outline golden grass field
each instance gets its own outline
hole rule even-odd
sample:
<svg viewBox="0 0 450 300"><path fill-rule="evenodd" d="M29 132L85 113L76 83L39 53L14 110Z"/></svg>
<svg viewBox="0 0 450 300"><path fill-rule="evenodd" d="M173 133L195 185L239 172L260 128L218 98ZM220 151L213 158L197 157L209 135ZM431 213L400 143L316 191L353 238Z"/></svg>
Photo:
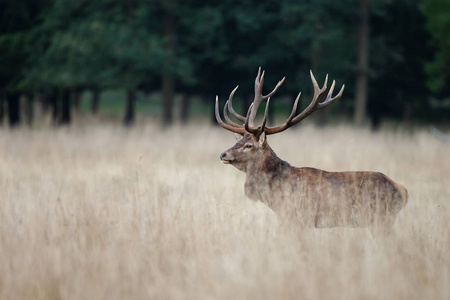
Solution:
<svg viewBox="0 0 450 300"><path fill-rule="evenodd" d="M244 196L244 173L219 161L219 154L235 143L232 133L198 122L185 127L178 126L162 131L156 124L142 123L129 130L113 124L76 124L70 128L0 129L0 299L450 299L450 145L437 140L424 129L410 135L385 131L377 133L340 126L318 129L304 124L278 135L267 137L271 146L279 156L296 166L310 166L332 171L357 170L377 170L405 185L409 191L409 201L396 220L393 233L383 239L374 238L368 229L347 228L291 230L280 226L276 216L263 204L250 201Z"/></svg>

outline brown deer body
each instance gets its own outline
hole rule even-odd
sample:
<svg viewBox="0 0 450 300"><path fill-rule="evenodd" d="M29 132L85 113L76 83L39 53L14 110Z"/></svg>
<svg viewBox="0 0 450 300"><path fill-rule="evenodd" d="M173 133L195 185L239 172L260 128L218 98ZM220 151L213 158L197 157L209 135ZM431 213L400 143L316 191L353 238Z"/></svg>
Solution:
<svg viewBox="0 0 450 300"><path fill-rule="evenodd" d="M295 115L300 93L296 100L292 112L285 124L275 127L266 127L267 113L270 98L283 82L284 78L269 95L263 96L261 92L264 74L259 71L255 83L255 98L245 118L234 111L231 103L233 95L236 89L232 92L223 112L228 123L222 121L218 112L218 101L216 101L216 116L220 125L226 129L238 133L241 137L234 146L220 155L222 161L233 166L246 173L245 192L250 199L264 202L283 220L294 221L308 227L363 226L372 226L378 223L389 227L393 223L397 214L406 205L408 193L406 189L383 174L376 172L329 172L312 168L297 168L278 158L267 142L266 135L280 132L299 122L315 110L322 108L338 100L343 92L344 86L335 98L331 97L334 86L334 82L325 100L319 104L319 100L326 90L326 84L320 89L311 72L315 93L311 103L300 115ZM258 106L263 101L267 101L264 119L261 126L255 128L253 124ZM238 120L243 121L244 125L240 126L229 119L226 112L227 108Z"/></svg>

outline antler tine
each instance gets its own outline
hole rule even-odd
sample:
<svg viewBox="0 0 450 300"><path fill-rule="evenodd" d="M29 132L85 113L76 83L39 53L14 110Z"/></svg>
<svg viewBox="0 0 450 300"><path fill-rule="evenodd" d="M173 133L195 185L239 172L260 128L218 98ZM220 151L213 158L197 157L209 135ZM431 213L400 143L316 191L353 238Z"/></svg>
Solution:
<svg viewBox="0 0 450 300"><path fill-rule="evenodd" d="M300 91L294 103L291 113L288 118L286 122L288 125L294 117L296 113L299 100L301 96L301 92Z"/></svg>
<svg viewBox="0 0 450 300"><path fill-rule="evenodd" d="M335 80L333 80L332 84L329 91L327 95L327 99L330 99L328 98L332 97L333 92L335 87Z"/></svg>
<svg viewBox="0 0 450 300"><path fill-rule="evenodd" d="M255 79L254 89L255 95L254 101L258 99L259 97L257 96L261 94L262 87L261 82L261 77L263 82L264 75L264 71L263 71L261 76L261 68L259 66L257 75Z"/></svg>
<svg viewBox="0 0 450 300"><path fill-rule="evenodd" d="M258 73L256 79L256 81L260 81L259 80L261 73L261 65L258 69Z"/></svg>
<svg viewBox="0 0 450 300"><path fill-rule="evenodd" d="M268 116L268 109L270 101L270 96L267 100L263 121L261 125L258 129L258 135L260 135L264 130L265 126Z"/></svg>
<svg viewBox="0 0 450 300"><path fill-rule="evenodd" d="M340 99L342 95L345 85L343 85L339 93L333 98L331 98L334 90L335 84L334 80L325 100L319 104L319 101L322 95L327 89L328 74L326 77L324 84L322 88L320 88L311 70L310 72L311 78L314 89L314 94L313 98L311 102L306 109L294 117L296 110L298 101L300 97L300 93L296 100L292 111L286 122L282 125L274 127L267 127L264 129L267 135L274 134L283 131L292 126L296 124L308 116L314 111L325 107L331 104Z"/></svg>
<svg viewBox="0 0 450 300"><path fill-rule="evenodd" d="M259 67L258 70L257 77L256 75L255 82L255 93L257 92L256 87L259 85L261 76L261 67ZM264 71L263 72L264 74Z"/></svg>
<svg viewBox="0 0 450 300"><path fill-rule="evenodd" d="M263 70L261 76L259 80L259 91L258 91L261 96L262 94L262 89L264 81L265 70Z"/></svg>
<svg viewBox="0 0 450 300"><path fill-rule="evenodd" d="M334 102L335 101L337 101L342 95L345 88L345 84L342 85L344 86L342 86L340 91L339 92L333 99ZM334 100L334 99L337 98L336 100Z"/></svg>
<svg viewBox="0 0 450 300"><path fill-rule="evenodd" d="M326 76L323 87L321 88L320 89L315 78L311 70L310 69L310 74L312 82L313 82L314 92L313 100L311 102L312 105L314 102L314 107L318 102L319 100L321 95L326 91L327 87L328 77L328 73Z"/></svg>
<svg viewBox="0 0 450 300"><path fill-rule="evenodd" d="M257 130L254 125L254 121L259 107L262 102L267 100L268 99L273 96L273 95L284 82L285 81L285 77L282 78L277 84L274 89L270 93L266 95L262 95L262 91L264 80L265 71L262 71L262 75L261 72L261 66L258 70L258 72L257 76L255 80L255 98L254 98L252 110L249 116L249 125L248 127L254 131Z"/></svg>
<svg viewBox="0 0 450 300"><path fill-rule="evenodd" d="M246 119L244 125L245 130L249 132L252 132L250 131L251 129L249 125L249 117L254 103L251 103L249 108L247 112Z"/></svg>
<svg viewBox="0 0 450 300"><path fill-rule="evenodd" d="M256 109L258 108L263 99L262 93L262 89L264 81L265 70L264 69L261 74L261 68L262 67L259 67L257 76L255 80L255 85L254 89L255 95L254 100L253 102L257 104Z"/></svg>
<svg viewBox="0 0 450 300"><path fill-rule="evenodd" d="M246 122L247 123L247 128L248 128L254 131L255 130L254 125L254 121L256 117L257 111L261 102L263 101L262 92L262 88L264 80L264 77L265 71L263 70L261 75L261 67L258 68L258 73L255 79L254 92L255 94L254 99L251 106L251 111L247 114L247 118Z"/></svg>
<svg viewBox="0 0 450 300"><path fill-rule="evenodd" d="M318 104L318 108L316 109L319 109L329 105L337 101L342 96L345 86L344 84L341 88L341 89L338 94L334 97L332 97L332 95L335 85L335 81L333 80L332 86L331 86L328 94L326 99L321 103Z"/></svg>
<svg viewBox="0 0 450 300"><path fill-rule="evenodd" d="M242 127L235 127L224 122L222 120L219 113L219 105L218 96L216 96L215 111L215 115L216 119L220 126L227 130L244 135L246 132L244 128Z"/></svg>
<svg viewBox="0 0 450 300"><path fill-rule="evenodd" d="M237 124L230 119L227 112L227 108L229 100L228 99L223 109L223 114L226 122L232 126L235 127L242 127L242 126Z"/></svg>
<svg viewBox="0 0 450 300"><path fill-rule="evenodd" d="M252 108L254 107L254 103L251 103L251 104L248 110L245 123L244 126L245 130L250 133L257 135L258 134L258 130L251 127L249 123L250 121L250 116L252 112Z"/></svg>
<svg viewBox="0 0 450 300"><path fill-rule="evenodd" d="M283 131L293 125L290 124L296 113L299 100L301 96L301 92L300 91L295 101L291 112L285 123L279 126L273 127L268 127L264 128L264 130L266 133L266 135L268 135L276 133Z"/></svg>
<svg viewBox="0 0 450 300"><path fill-rule="evenodd" d="M312 72L312 70L310 70L310 75L314 89L315 91L320 89L316 80Z"/></svg>
<svg viewBox="0 0 450 300"><path fill-rule="evenodd" d="M264 100L265 100L273 96L273 95L284 82L285 81L285 77L283 77L277 84L273 90L268 94L264 96L262 96Z"/></svg>
<svg viewBox="0 0 450 300"><path fill-rule="evenodd" d="M245 122L245 117L240 115L233 109L232 104L232 99L235 93L239 86L239 84L230 94L228 101L227 100L228 105L228 109L235 118L243 122Z"/></svg>
<svg viewBox="0 0 450 300"><path fill-rule="evenodd" d="M328 105L328 103L332 98L331 99L332 95L332 94L334 90L335 84L335 83L334 79L330 88L326 98L323 102L319 103L318 103L317 107L320 108L324 107L324 106Z"/></svg>

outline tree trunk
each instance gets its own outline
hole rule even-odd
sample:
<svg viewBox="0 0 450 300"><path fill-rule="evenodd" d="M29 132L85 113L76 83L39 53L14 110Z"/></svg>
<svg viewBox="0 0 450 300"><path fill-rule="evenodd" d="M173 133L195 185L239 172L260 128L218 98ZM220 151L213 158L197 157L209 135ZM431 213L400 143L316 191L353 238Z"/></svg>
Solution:
<svg viewBox="0 0 450 300"><path fill-rule="evenodd" d="M63 92L61 102L61 113L60 124L63 125L69 125L71 122L71 108L70 93L70 89L67 88L63 90Z"/></svg>
<svg viewBox="0 0 450 300"><path fill-rule="evenodd" d="M80 102L83 90L79 88L76 88L73 93L73 107L75 112L78 113L80 112Z"/></svg>
<svg viewBox="0 0 450 300"><path fill-rule="evenodd" d="M17 93L12 93L7 97L8 108L9 124L11 128L15 127L20 124L20 111L19 94Z"/></svg>
<svg viewBox="0 0 450 300"><path fill-rule="evenodd" d="M36 93L33 100L33 119L41 119L43 116L48 110L47 95L43 94L45 93L39 92L41 93ZM45 107L46 105L46 109Z"/></svg>
<svg viewBox="0 0 450 300"><path fill-rule="evenodd" d="M174 88L174 84L172 76L167 74L163 76L163 126L167 126L171 124L173 120L172 116L173 114L173 108Z"/></svg>
<svg viewBox="0 0 450 300"><path fill-rule="evenodd" d="M100 90L96 88L93 91L91 102L91 111L93 115L97 114L98 110L99 103L100 99Z"/></svg>
<svg viewBox="0 0 450 300"><path fill-rule="evenodd" d="M59 125L59 107L58 103L59 97L59 93L58 89L55 88L51 93L48 99L48 102L52 110L52 115L53 125Z"/></svg>
<svg viewBox="0 0 450 300"><path fill-rule="evenodd" d="M1 92L0 95L0 126L4 125L3 124L4 116L5 113L4 112L4 96Z"/></svg>
<svg viewBox="0 0 450 300"><path fill-rule="evenodd" d="M185 124L188 120L189 108L190 99L189 98L186 94L183 93L180 98L180 117L181 123Z"/></svg>
<svg viewBox="0 0 450 300"><path fill-rule="evenodd" d="M127 91L127 96L126 101L124 118L123 122L125 126L130 126L134 123L135 117L134 103L135 101L135 94L134 90L130 89L128 90Z"/></svg>
<svg viewBox="0 0 450 300"><path fill-rule="evenodd" d="M164 46L166 54L166 57L164 63L162 79L163 101L163 125L167 126L171 124L173 119L173 102L175 86L174 81L173 75L173 71L175 44L176 27L175 20L173 13L175 5L175 0L168 0L165 5L163 27L164 25L164 34L166 41Z"/></svg>
<svg viewBox="0 0 450 300"><path fill-rule="evenodd" d="M413 132L413 112L413 108L411 103L405 103L403 109L403 118L406 129L411 133Z"/></svg>
<svg viewBox="0 0 450 300"><path fill-rule="evenodd" d="M30 93L23 95L24 114L25 122L26 120L27 125L31 127L33 119L33 95Z"/></svg>
<svg viewBox="0 0 450 300"><path fill-rule="evenodd" d="M360 0L360 25L358 37L358 72L356 84L355 100L354 119L355 125L362 125L366 121L368 88L368 66L369 44L369 16L370 0Z"/></svg>
<svg viewBox="0 0 450 300"><path fill-rule="evenodd" d="M40 104L41 110L42 108L42 113L46 113L49 111L50 103L50 95L46 93L40 93L38 96L37 102L41 103Z"/></svg>
<svg viewBox="0 0 450 300"><path fill-rule="evenodd" d="M377 113L377 114L372 115L370 119L371 125L371 130L374 131L374 132L379 130L380 128L382 119L381 114Z"/></svg>

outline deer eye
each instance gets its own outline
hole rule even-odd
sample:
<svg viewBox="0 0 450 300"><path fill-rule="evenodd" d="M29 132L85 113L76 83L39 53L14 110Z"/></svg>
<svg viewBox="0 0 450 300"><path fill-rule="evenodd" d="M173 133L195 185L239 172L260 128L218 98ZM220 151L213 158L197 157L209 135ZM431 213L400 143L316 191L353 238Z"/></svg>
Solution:
<svg viewBox="0 0 450 300"><path fill-rule="evenodd" d="M249 149L253 147L253 145L251 144L246 144L245 147L247 149Z"/></svg>

